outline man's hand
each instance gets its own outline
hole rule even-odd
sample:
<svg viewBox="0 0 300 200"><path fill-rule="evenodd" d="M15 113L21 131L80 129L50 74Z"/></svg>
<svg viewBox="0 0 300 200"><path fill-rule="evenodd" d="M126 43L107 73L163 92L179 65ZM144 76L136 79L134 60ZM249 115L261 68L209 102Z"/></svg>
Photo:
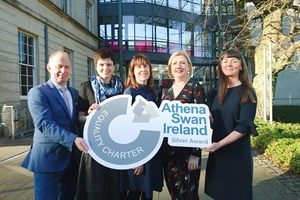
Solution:
<svg viewBox="0 0 300 200"><path fill-rule="evenodd" d="M79 137L77 137L74 142L78 149L83 152L86 153L88 153L88 147L83 138Z"/></svg>

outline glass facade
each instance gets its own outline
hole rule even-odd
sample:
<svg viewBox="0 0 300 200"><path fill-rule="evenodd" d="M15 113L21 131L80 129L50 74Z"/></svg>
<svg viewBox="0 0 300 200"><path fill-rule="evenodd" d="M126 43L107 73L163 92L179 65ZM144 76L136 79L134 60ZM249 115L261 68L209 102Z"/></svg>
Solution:
<svg viewBox="0 0 300 200"><path fill-rule="evenodd" d="M155 78L161 81L167 77L167 61L171 54L180 50L186 51L191 58L195 69L194 79L204 82L209 79L209 88L216 87L216 82L210 81L217 78L216 65L216 61L222 48L222 33L220 29L222 22L220 19L227 23L228 19L233 18L235 14L234 0L119 0L121 3L116 0L98 0L98 17L100 42L99 47L107 47L112 49L116 52L124 62L123 66L126 68L131 59L135 54L140 53L146 54L154 65ZM121 27L122 31L118 31Z"/></svg>
<svg viewBox="0 0 300 200"><path fill-rule="evenodd" d="M191 27L189 23L172 20L169 20L165 18L157 18L150 16L135 16L123 16L122 33L122 41L124 41L122 48L124 51L147 52L154 52L171 54L179 50L185 50L190 56L199 57L212 57L213 55L212 43L214 35L211 33L207 34L202 34L202 27L198 26ZM114 49L115 51L119 51L118 32L119 24L100 24L100 37L102 40L101 46L105 46Z"/></svg>

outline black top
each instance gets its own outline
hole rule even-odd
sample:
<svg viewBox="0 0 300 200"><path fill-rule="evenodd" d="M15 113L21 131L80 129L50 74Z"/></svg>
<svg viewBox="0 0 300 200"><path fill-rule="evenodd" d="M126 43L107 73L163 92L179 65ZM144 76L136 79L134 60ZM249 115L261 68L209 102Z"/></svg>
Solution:
<svg viewBox="0 0 300 200"><path fill-rule="evenodd" d="M90 106L91 105L96 102L95 99L94 93L92 88L90 80L86 82L82 83L79 91L78 104L78 111L87 112Z"/></svg>
<svg viewBox="0 0 300 200"><path fill-rule="evenodd" d="M161 155L159 150L154 157L144 164L144 170L143 174L136 176L133 169L126 170L122 170L120 174L120 189L122 192L128 190L134 191L138 190L142 190L145 194L147 198L152 199L152 192L154 191L162 192L163 180L162 170ZM138 89L136 89L129 87L124 90L124 94L130 94L132 97L132 103L134 103L136 96L140 95L144 98L149 101L156 102L156 97L155 93L151 93L148 86L140 84ZM124 134L129 133L125 131Z"/></svg>
<svg viewBox="0 0 300 200"><path fill-rule="evenodd" d="M131 87L129 87L124 90L124 94L130 94L132 97L132 103L134 103L136 96L140 95L140 96L144 97L147 101L152 101L156 103L156 95L155 93L151 93L148 86L147 85L139 84L139 88L137 89L135 89Z"/></svg>
<svg viewBox="0 0 300 200"><path fill-rule="evenodd" d="M85 199L94 200L99 200L97 199L106 200L112 200L110 199L120 200L119 185L119 170L110 169L100 164L93 159L89 154L83 153L81 159L78 176L78 182L76 194L76 200L87 200ZM82 84L79 91L78 104L78 111L88 112L89 106L96 102L93 90L91 86L91 82L87 81Z"/></svg>
<svg viewBox="0 0 300 200"><path fill-rule="evenodd" d="M212 104L211 111L214 121L212 127L213 129L212 142L217 142L223 139L233 131L237 131L245 135L236 141L221 148L215 152L209 154L206 171L205 193L214 199L247 200L253 199L252 192L253 169L252 152L250 138L250 133L257 135L255 127L254 120L256 113L256 104L249 101L245 104L240 104L241 98L240 96L241 86L236 86L238 87L229 88L223 101L223 105L219 104L217 94L214 98Z"/></svg>

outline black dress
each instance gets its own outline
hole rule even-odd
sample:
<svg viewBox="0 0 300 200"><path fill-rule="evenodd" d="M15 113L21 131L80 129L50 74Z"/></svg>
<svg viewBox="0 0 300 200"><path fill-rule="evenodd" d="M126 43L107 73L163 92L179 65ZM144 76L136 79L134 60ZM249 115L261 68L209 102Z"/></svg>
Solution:
<svg viewBox="0 0 300 200"><path fill-rule="evenodd" d="M253 200L252 190L253 170L252 148L251 150L250 133L257 135L254 122L256 111L256 103L249 102L245 104L240 104L240 95L241 85L233 88L228 88L222 107L218 102L217 94L213 100L211 110L214 121L212 126L213 130L212 142L217 142L221 140L231 133L234 130L246 135L236 141L219 149L213 153L209 153L209 156L206 168L205 193L214 199L219 200Z"/></svg>
<svg viewBox="0 0 300 200"><path fill-rule="evenodd" d="M120 191L125 191L129 190L133 191L140 190L144 192L147 198L152 199L153 191L162 192L163 180L162 170L161 155L159 150L156 155L150 160L144 164L144 172L140 175L134 175L134 170L132 169L125 170L121 170L120 175ZM139 85L139 89L135 89L131 87L126 88L123 94L130 94L132 97L132 103L134 103L136 96L140 95L146 99L146 100L156 102L156 97L155 93L151 93L147 85Z"/></svg>
<svg viewBox="0 0 300 200"><path fill-rule="evenodd" d="M119 170L111 169L104 166L100 164L91 157L90 154L82 153L79 169L77 190L76 195L76 200L120 200L119 185L119 179L120 175ZM91 82L89 81L82 84L79 91L78 106L78 110L86 112L91 104L95 103L94 93L91 86Z"/></svg>
<svg viewBox="0 0 300 200"><path fill-rule="evenodd" d="M175 147L171 146L167 143L167 139L164 139L162 148L163 160L163 164L165 179L170 195L173 200L199 200L198 192L201 166L201 149L197 148L181 147ZM176 98L174 96L172 87L168 88L169 89L162 88L162 100L178 100L184 103L206 103L206 98L205 89L199 84L195 82L188 81L182 90ZM188 162L190 155L199 157L199 169L191 171L188 170Z"/></svg>

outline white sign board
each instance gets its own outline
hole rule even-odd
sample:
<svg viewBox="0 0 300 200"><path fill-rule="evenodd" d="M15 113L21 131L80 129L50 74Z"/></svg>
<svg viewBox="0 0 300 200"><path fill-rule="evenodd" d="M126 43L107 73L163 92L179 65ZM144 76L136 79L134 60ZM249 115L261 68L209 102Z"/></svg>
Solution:
<svg viewBox="0 0 300 200"><path fill-rule="evenodd" d="M119 95L110 98L102 102L99 110L93 112L88 118L85 124L84 131L84 137L89 147L89 153L99 163L107 167L115 169L130 169L141 165L147 162L157 153L161 146L164 137L168 137L168 142L171 146L192 147L200 148L201 147L207 147L211 145L211 133L209 117L209 108L204 104L183 104L178 101L170 101L164 100L159 108L152 102L147 101L142 96L137 96L133 105L131 105L132 99L131 95Z"/></svg>

